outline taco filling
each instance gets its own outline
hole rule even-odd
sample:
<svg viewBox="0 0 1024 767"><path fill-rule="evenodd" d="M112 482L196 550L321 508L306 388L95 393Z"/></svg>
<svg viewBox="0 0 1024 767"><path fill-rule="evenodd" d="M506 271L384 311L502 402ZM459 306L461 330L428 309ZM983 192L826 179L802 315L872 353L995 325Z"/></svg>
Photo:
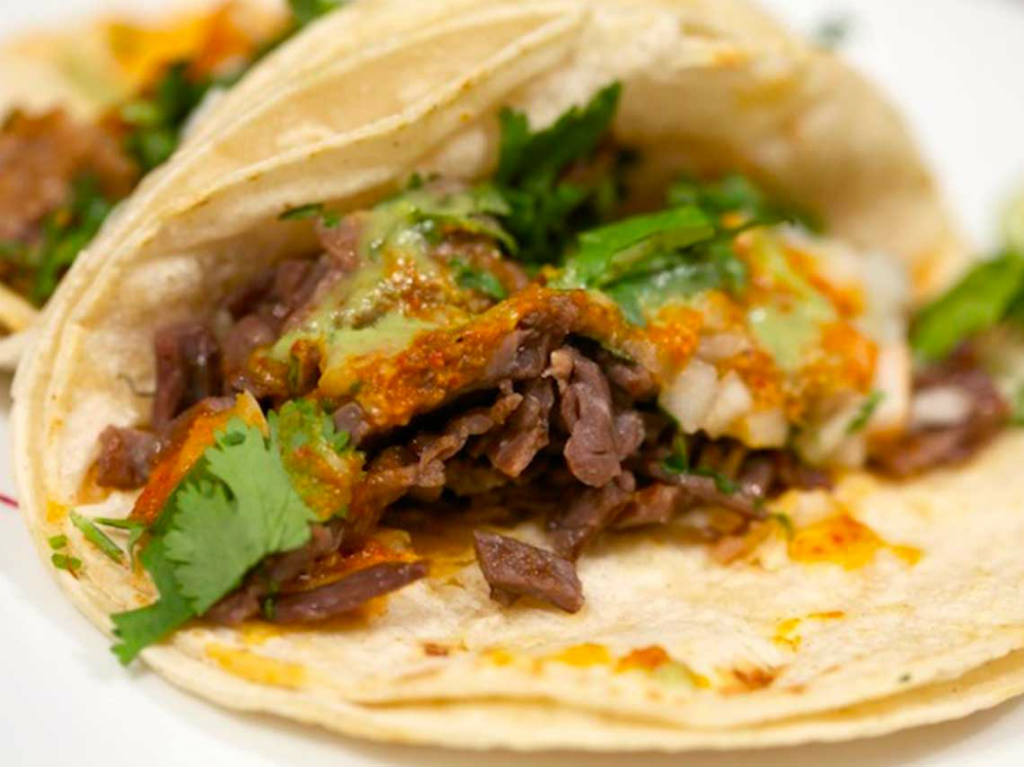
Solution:
<svg viewBox="0 0 1024 767"><path fill-rule="evenodd" d="M839 473L867 466L901 478L969 458L1009 421L1009 402L981 363L979 347L944 337L924 364L912 362L906 282L898 262L836 242L739 175L699 182L683 178L664 191L661 208L635 210L630 187L631 152L608 137L620 89L612 85L541 132L531 131L522 114L503 112L501 158L492 179L474 183L444 178L413 178L405 189L369 208L341 213L313 201L281 215L315 231L318 245L240 283L206 315L162 326L153 339L156 376L149 424L105 429L89 482L102 488L141 489L128 520L97 520L128 531L160 593L156 604L114 616L123 662L194 617L233 625L254 617L280 623L325 621L426 576L431 565L407 546L394 545L395 534L442 519L472 535L476 557L494 599L506 605L523 598L574 613L586 600L573 563L601 536L632 528L671 524L708 543L772 523L771 499L792 489L828 488ZM536 518L547 530L546 546L533 545L501 533L502 526Z"/></svg>
<svg viewBox="0 0 1024 767"><path fill-rule="evenodd" d="M154 26L139 26L115 19L98 25L111 62L80 62L73 75L84 80L91 68L104 71L104 82L78 84L98 113L91 117L75 115L61 105L40 113L13 106L0 121L0 285L27 302L25 310L42 306L54 292L61 277L99 230L115 205L133 190L145 173L162 164L175 151L191 119L209 94L228 88L266 54L318 16L340 5L340 0L329 0L315 4L292 2L288 18L255 11L239 0L230 0L205 11L164 19ZM75 45L86 45L81 41L57 41L53 58L76 61ZM23 324L12 306L1 320L9 326ZM109 99L108 93L124 94Z"/></svg>

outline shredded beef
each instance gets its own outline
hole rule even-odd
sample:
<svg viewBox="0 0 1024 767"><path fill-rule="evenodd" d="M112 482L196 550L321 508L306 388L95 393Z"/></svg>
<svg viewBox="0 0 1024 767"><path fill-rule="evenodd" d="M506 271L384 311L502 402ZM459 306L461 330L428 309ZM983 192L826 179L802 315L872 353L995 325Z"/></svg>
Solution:
<svg viewBox="0 0 1024 767"><path fill-rule="evenodd" d="M343 528L338 520L325 525L312 525L310 541L296 550L268 558L246 580L243 586L226 596L208 610L205 616L215 622L231 625L236 625L260 613L262 600L269 594L273 593L282 585L297 578L309 569L317 559L338 549L344 537Z"/></svg>
<svg viewBox="0 0 1024 767"><path fill-rule="evenodd" d="M369 464L364 481L358 486L351 507L353 523L358 530L365 531L372 527L386 508L412 490L421 501L436 498L444 487L446 478L445 463L461 450L471 437L483 435L506 421L522 401L522 395L509 391L500 395L491 408L475 408L452 419L441 432L416 434L406 445L393 445L382 450Z"/></svg>
<svg viewBox="0 0 1024 767"><path fill-rule="evenodd" d="M357 402L350 402L337 409L332 416L333 422L336 429L347 433L353 446L358 447L369 431L369 426L362 408Z"/></svg>
<svg viewBox="0 0 1024 767"><path fill-rule="evenodd" d="M158 432L164 429L177 415L204 398L218 394L221 389L220 348L216 338L205 324L194 321L186 321L163 327L156 332L154 343L156 362L156 387L152 412L152 425Z"/></svg>
<svg viewBox="0 0 1024 767"><path fill-rule="evenodd" d="M606 350L599 349L596 356L596 360L613 386L620 390L633 401L643 401L653 399L658 395L657 381L648 369L641 365L614 355Z"/></svg>
<svg viewBox="0 0 1024 767"><path fill-rule="evenodd" d="M541 375L547 364L548 356L556 343L554 339L563 333L551 334L537 328L520 328L508 334L499 344L492 354L485 376L486 381L533 379Z"/></svg>
<svg viewBox="0 0 1024 767"><path fill-rule="evenodd" d="M84 173L97 177L105 194L113 200L130 193L139 171L123 150L118 136L104 124L77 123L60 109L38 115L30 115L16 111L8 116L0 129L0 240L30 241L38 234L44 217L67 201L73 180Z"/></svg>
<svg viewBox="0 0 1024 767"><path fill-rule="evenodd" d="M315 622L349 612L361 606L371 599L390 593L426 576L429 569L425 561L410 562L383 562L354 572L334 582L311 590L293 593L275 599L272 609L267 612L268 620L278 623Z"/></svg>
<svg viewBox="0 0 1024 767"><path fill-rule="evenodd" d="M760 505L760 498L741 487L729 492L719 487L720 481L714 477L691 473L676 473L668 471L659 466L652 468L651 474L662 482L679 487L685 494L685 499L691 507L702 505L718 506L738 513L746 517L758 519L764 518L764 512Z"/></svg>
<svg viewBox="0 0 1024 767"><path fill-rule="evenodd" d="M548 602L568 612L577 612L583 605L582 587L573 565L568 559L536 547L499 534L474 531L474 547L481 570L491 589L491 597L502 604L511 604L518 596L528 596Z"/></svg>
<svg viewBox="0 0 1024 767"><path fill-rule="evenodd" d="M316 225L316 233L320 242L332 264L343 274L351 273L357 269L360 261L359 250L359 242L362 226L358 216L347 216L335 225L327 225L319 218Z"/></svg>
<svg viewBox="0 0 1024 767"><path fill-rule="evenodd" d="M244 373L248 359L255 349L273 343L276 339L277 334L272 323L260 315L253 313L245 316L232 325L223 338L223 353L226 378L233 384L244 379Z"/></svg>
<svg viewBox="0 0 1024 767"><path fill-rule="evenodd" d="M527 468L538 452L549 443L549 415L554 403L554 394L550 382L544 379L536 379L525 386L520 402L504 427L490 435L484 449L493 466L509 477L517 477Z"/></svg>
<svg viewBox="0 0 1024 767"><path fill-rule="evenodd" d="M578 558L583 546L611 524L617 515L630 501L635 485L635 480L631 472L623 472L602 488L586 488L572 501L565 513L550 522L550 536L555 551L560 555L572 560Z"/></svg>
<svg viewBox="0 0 1024 767"><path fill-rule="evenodd" d="M681 509L687 499L687 491L681 487L656 482L634 493L623 511L615 520L615 527L622 529L658 524L664 524L670 521Z"/></svg>
<svg viewBox="0 0 1024 767"><path fill-rule="evenodd" d="M99 435L100 453L96 463L96 482L101 486L123 489L131 489L142 486L148 477L151 466L161 448L160 440L152 433L136 429L109 426Z"/></svg>
<svg viewBox="0 0 1024 767"><path fill-rule="evenodd" d="M945 362L930 367L917 376L914 383L915 395L940 387L949 387L962 393L970 404L963 419L957 422L940 426L912 427L897 438L874 448L871 457L872 463L883 471L897 478L909 477L939 466L962 463L972 457L995 437L1005 425L1010 415L1010 407L1000 393L989 375L980 369L969 349L958 352Z"/></svg>
<svg viewBox="0 0 1024 767"><path fill-rule="evenodd" d="M778 476L777 463L771 455L755 454L746 460L738 477L739 485L750 495L758 497L766 497L772 488Z"/></svg>
<svg viewBox="0 0 1024 767"><path fill-rule="evenodd" d="M621 472L620 442L632 440L635 423L621 423L625 433L620 434L608 382L598 365L573 347L567 346L552 352L552 375L558 383L561 396L560 412L564 426L569 435L564 448L564 456L571 472L584 484L594 487L604 487Z"/></svg>

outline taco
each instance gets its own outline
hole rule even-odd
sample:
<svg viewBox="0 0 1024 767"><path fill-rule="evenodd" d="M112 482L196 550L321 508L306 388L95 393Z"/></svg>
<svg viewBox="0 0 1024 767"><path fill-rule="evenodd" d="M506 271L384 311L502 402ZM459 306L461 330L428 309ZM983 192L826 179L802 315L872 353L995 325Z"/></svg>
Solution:
<svg viewBox="0 0 1024 767"><path fill-rule="evenodd" d="M965 714L1019 692L1024 626L1017 456L1023 438L1007 430L1011 402L984 361L1004 344L1024 262L1009 252L972 270L952 292L933 298L967 259L934 184L896 113L853 72L742 2L379 0L354 3L325 17L270 55L217 103L171 161L148 177L67 274L15 382L16 461L23 509L37 543L75 603L113 638L121 662L140 658L175 683L227 706L269 712L368 737L482 747L693 748L847 738Z"/></svg>
<svg viewBox="0 0 1024 767"><path fill-rule="evenodd" d="M252 64L310 20L315 10L300 3L286 15L279 6L255 0L231 0L143 20L119 16L89 20L62 31L36 31L6 42L0 50L0 248L0 366L12 370L26 341L25 333L81 249L91 240L115 205L131 192L144 174L168 158L202 106L237 80ZM325 10L336 4L328 1L315 8Z"/></svg>

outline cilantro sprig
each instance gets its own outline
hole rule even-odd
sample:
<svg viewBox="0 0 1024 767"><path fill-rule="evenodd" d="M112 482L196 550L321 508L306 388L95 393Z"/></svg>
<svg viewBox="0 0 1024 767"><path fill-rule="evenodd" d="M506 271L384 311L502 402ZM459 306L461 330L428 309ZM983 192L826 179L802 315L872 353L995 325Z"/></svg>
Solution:
<svg viewBox="0 0 1024 767"><path fill-rule="evenodd" d="M293 487L283 465L277 445L263 435L260 429L233 418L215 437L215 441L172 494L159 518L149 530L150 539L139 557L159 591L159 599L152 605L112 616L119 643L112 649L124 664L130 662L146 646L161 639L193 617L201 614L241 582L247 571L268 555L301 547L310 537L310 522L316 518Z"/></svg>
<svg viewBox="0 0 1024 767"><path fill-rule="evenodd" d="M566 179L566 171L576 163L590 160L606 136L617 107L621 91L620 83L614 83L599 91L586 105L569 109L545 130L531 131L526 114L506 107L499 115L501 138L498 167L494 179L495 185L508 203L509 210L501 220L518 244L518 257L530 263L550 263L558 260L574 233L604 219L617 198L617 179L602 174L588 182Z"/></svg>
<svg viewBox="0 0 1024 767"><path fill-rule="evenodd" d="M604 292L619 304L627 320L638 325L644 325L648 310L655 309L670 299L716 288L738 291L746 284L748 267L735 253L731 242L740 229L723 229L702 209L692 204L651 214L631 217L581 234L577 251L567 259L565 269L552 283L556 287L597 289ZM742 228L772 221L753 220Z"/></svg>

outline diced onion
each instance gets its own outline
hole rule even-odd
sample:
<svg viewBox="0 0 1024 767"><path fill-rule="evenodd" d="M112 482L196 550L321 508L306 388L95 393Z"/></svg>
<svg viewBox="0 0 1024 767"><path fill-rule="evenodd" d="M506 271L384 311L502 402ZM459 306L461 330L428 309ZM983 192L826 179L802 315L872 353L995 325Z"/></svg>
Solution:
<svg viewBox="0 0 1024 767"><path fill-rule="evenodd" d="M716 394L717 386L717 372L713 366L698 359L693 359L662 394L662 405L670 414L678 420L685 432L692 433L700 428Z"/></svg>
<svg viewBox="0 0 1024 767"><path fill-rule="evenodd" d="M747 387L734 371L729 371L719 384L717 393L713 402L704 419L703 428L711 437L717 437L726 432L736 419L748 413L753 405L752 397Z"/></svg>

